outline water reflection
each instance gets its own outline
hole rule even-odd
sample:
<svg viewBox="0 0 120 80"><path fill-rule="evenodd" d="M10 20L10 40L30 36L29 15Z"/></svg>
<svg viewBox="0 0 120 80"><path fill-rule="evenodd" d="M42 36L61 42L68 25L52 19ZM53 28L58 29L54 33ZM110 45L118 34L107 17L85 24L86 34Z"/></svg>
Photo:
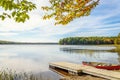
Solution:
<svg viewBox="0 0 120 80"><path fill-rule="evenodd" d="M88 47L83 46L86 48L75 47L71 47L67 46L68 47L61 47L60 50L61 51L72 54L79 54L83 59L83 55L87 58L83 60L88 61L94 61L101 62L114 63L119 64L120 62L120 56L119 52L118 52L113 51L115 52L111 51L116 48L113 46L108 46L110 47L106 46L101 47L103 46L91 46L90 48Z"/></svg>
<svg viewBox="0 0 120 80"><path fill-rule="evenodd" d="M83 61L94 61L103 62L116 63L120 63L120 54L119 56L117 52L110 52L109 50L116 48L113 46L87 46L79 45L75 46L69 45L71 46L51 45L0 45L0 68L7 68L15 70L18 72L28 72L41 73L44 79L45 80L59 80L60 76L57 74L49 70L49 64L50 62L61 61L65 61L72 62L80 64ZM67 48L69 50L64 50Z"/></svg>
<svg viewBox="0 0 120 80"><path fill-rule="evenodd" d="M109 50L96 50L84 49L76 49L68 48L64 47L66 48L60 48L60 51L62 51L70 53L82 53L91 54L95 52L99 53L100 52L112 52Z"/></svg>
<svg viewBox="0 0 120 80"><path fill-rule="evenodd" d="M52 60L56 58L51 59L53 58L50 56L54 55L54 51L51 48L51 46L46 46L42 45L44 46L37 45L39 46L31 45L27 46L29 45L3 45L5 46L0 46L0 67L1 65L0 69L4 69L8 68L14 70L12 71L23 72L29 72L27 73L31 72L36 74L40 74L40 75L42 78L42 80L59 80L59 78L60 76L49 70L48 65L48 63L52 61Z"/></svg>

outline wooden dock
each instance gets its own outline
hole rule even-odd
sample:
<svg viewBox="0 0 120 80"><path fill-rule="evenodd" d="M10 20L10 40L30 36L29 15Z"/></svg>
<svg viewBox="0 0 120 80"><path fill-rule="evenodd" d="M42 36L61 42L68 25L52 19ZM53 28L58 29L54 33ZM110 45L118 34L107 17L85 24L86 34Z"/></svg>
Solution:
<svg viewBox="0 0 120 80"><path fill-rule="evenodd" d="M79 74L84 73L96 76L101 77L106 79L115 80L120 80L120 72L111 71L102 69L98 69L90 66L80 65L82 64L77 64L66 62L52 62L54 63L50 63L49 66L53 68L57 68L65 70L69 73L72 74L77 75L81 75Z"/></svg>

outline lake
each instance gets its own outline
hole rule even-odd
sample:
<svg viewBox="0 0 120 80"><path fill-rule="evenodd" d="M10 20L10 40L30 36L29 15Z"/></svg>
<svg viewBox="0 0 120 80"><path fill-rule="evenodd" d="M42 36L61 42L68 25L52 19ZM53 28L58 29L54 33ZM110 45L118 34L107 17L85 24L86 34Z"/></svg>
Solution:
<svg viewBox="0 0 120 80"><path fill-rule="evenodd" d="M0 69L8 68L14 70L18 72L29 72L38 73L42 75L43 80L59 80L59 79L61 76L49 70L49 63L51 62L62 61L66 61L81 64L82 61L92 61L103 62L119 64L120 62L120 54L116 52L111 52L108 50L115 49L115 47L111 45L103 45L105 46L99 45L101 46L93 45L0 45Z"/></svg>

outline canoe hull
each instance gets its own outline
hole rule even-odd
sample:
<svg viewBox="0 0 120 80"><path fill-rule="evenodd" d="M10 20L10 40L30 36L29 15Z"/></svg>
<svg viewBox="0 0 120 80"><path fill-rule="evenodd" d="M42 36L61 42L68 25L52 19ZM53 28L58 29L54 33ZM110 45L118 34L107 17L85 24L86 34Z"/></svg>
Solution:
<svg viewBox="0 0 120 80"><path fill-rule="evenodd" d="M101 69L114 70L120 70L120 65L108 65L110 66L106 65L107 66L103 65L105 66L100 65L96 65L96 66L91 63L93 62L82 62L82 64L87 66L91 66ZM100 64L99 62L98 64ZM90 63L92 64L89 64Z"/></svg>

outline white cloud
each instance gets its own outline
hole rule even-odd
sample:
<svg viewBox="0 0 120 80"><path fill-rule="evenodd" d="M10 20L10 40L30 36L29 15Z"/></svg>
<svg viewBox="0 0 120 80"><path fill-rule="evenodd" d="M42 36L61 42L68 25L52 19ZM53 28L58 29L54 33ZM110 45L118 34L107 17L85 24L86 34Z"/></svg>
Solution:
<svg viewBox="0 0 120 80"><path fill-rule="evenodd" d="M8 20L2 21L0 21L0 36L17 36L15 35L24 36L22 37L17 38L19 39L11 38L11 40L14 40L19 41L17 40L24 41L47 41L56 41L58 37L56 39L55 36L57 36L62 35L64 38L64 35L71 35L69 34L74 33L76 37L77 35L75 34L79 34L78 31L80 31L80 33L82 36L81 32L87 34L85 35L91 36L95 34L97 35L104 34L104 33L112 30L112 29L115 30L120 29L118 26L119 26L119 23L107 24L105 23L110 22L112 21L110 20L104 20L106 19L117 16L120 14L120 8L118 4L119 0L110 1L110 2L104 0L100 0L100 4L98 6L98 10L96 7L94 11L94 12L97 11L99 15L94 15L94 13L93 12L91 16L80 18L81 19L76 19L68 24L69 25L64 26L60 25L56 26L54 24L55 21L52 19L48 20L44 20L43 21L42 16L44 13L41 9L41 6L47 5L51 5L49 3L49 0L30 0L37 4L37 10L35 10L30 13L30 15L31 19L24 23L17 23L12 20L6 19ZM109 9L109 6L114 7L116 8L114 9ZM95 33L87 32L88 31L95 31ZM104 9L99 9L99 8L103 7L104 5ZM106 27L112 27L110 28L104 28ZM17 33L11 33L15 31ZM115 19L111 20L114 21ZM104 15L103 13L104 11Z"/></svg>
<svg viewBox="0 0 120 80"><path fill-rule="evenodd" d="M21 42L42 42L40 43L44 42L42 43L47 42L57 42L58 40L51 37L42 37L34 38L30 37L28 38L21 38L13 39L14 41Z"/></svg>
<svg viewBox="0 0 120 80"><path fill-rule="evenodd" d="M26 21L28 22L22 23L17 23L12 20L8 19L7 19L4 21L0 21L0 31L21 31L30 30L35 28L35 26L38 26L40 21L41 21L40 16L38 15L33 15L32 13L30 20Z"/></svg>
<svg viewBox="0 0 120 80"><path fill-rule="evenodd" d="M7 36L5 37L17 35L17 33L7 32L3 33L0 33L0 36Z"/></svg>

